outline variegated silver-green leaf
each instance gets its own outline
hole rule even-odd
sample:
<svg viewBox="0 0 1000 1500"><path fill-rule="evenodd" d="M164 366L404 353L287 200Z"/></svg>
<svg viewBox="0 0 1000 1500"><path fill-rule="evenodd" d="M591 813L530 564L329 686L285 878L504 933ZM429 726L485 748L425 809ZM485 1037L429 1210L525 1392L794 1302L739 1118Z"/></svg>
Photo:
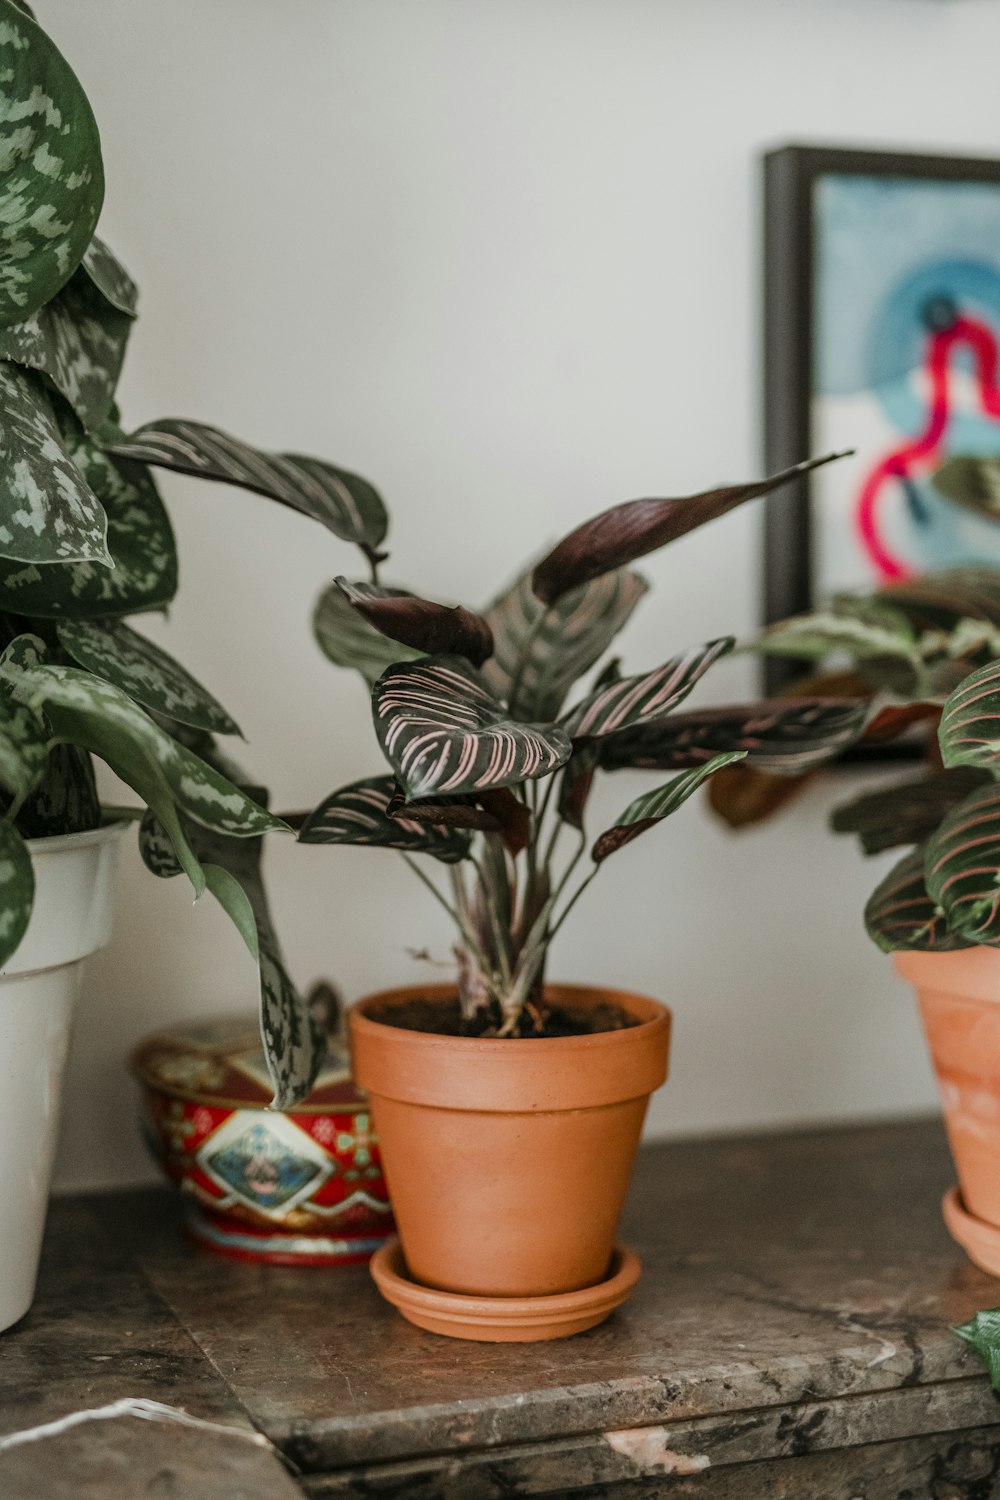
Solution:
<svg viewBox="0 0 1000 1500"><path fill-rule="evenodd" d="M0 358L42 373L70 405L85 428L93 430L105 421L110 414L134 314L124 310L104 294L103 285L108 285L123 302L132 283L120 266L116 277L112 268L117 266L109 251L95 239L82 263L62 290L25 321L0 329Z"/></svg>
<svg viewBox="0 0 1000 1500"><path fill-rule="evenodd" d="M814 660L819 660L835 652L843 652L859 662L869 657L898 656L920 668L916 637L904 615L897 611L898 626L889 625L886 618L877 620L860 618L855 614L827 611L793 617L771 626L754 642L754 650L760 653Z"/></svg>
<svg viewBox="0 0 1000 1500"><path fill-rule="evenodd" d="M89 618L163 608L176 594L178 577L176 548L172 526L151 474L141 465L113 458L83 436L67 449L74 465L103 505L108 521L107 544L115 567L110 568L94 562L34 564L0 561L0 610L40 618Z"/></svg>
<svg viewBox="0 0 1000 1500"><path fill-rule="evenodd" d="M968 675L948 697L943 707L938 733L942 757L946 766L969 765L983 767L996 777L1000 776L1000 661L992 661Z"/></svg>
<svg viewBox="0 0 1000 1500"><path fill-rule="evenodd" d="M142 860L151 873L162 879L172 878L181 875L183 868L164 826L148 808L141 818L138 834L138 845Z"/></svg>
<svg viewBox="0 0 1000 1500"><path fill-rule="evenodd" d="M971 942L1000 946L1000 785L992 782L972 793L947 815L926 846L924 873L929 896L944 912L949 927Z"/></svg>
<svg viewBox="0 0 1000 1500"><path fill-rule="evenodd" d="M138 289L128 272L106 244L95 235L91 241L81 263L81 269L102 299L110 306L134 319L137 313Z"/></svg>
<svg viewBox="0 0 1000 1500"><path fill-rule="evenodd" d="M43 777L22 805L17 815L17 827L27 839L89 831L100 826L104 819L97 791L92 757L77 745L60 743L51 748Z"/></svg>
<svg viewBox="0 0 1000 1500"><path fill-rule="evenodd" d="M964 948L972 945L958 933L951 930L942 910L928 893L924 872L925 850L919 847L900 861L878 885L866 905L864 916L866 931L883 952L906 950L946 952Z"/></svg>
<svg viewBox="0 0 1000 1500"><path fill-rule="evenodd" d="M33 904L35 884L30 856L20 833L9 823L0 821L0 966L4 965L15 952L27 928Z"/></svg>
<svg viewBox="0 0 1000 1500"><path fill-rule="evenodd" d="M550 773L568 760L572 746L564 728L555 724L533 724L514 721L501 703L487 690L480 675L462 657L440 656L390 666L375 685L372 697L374 723L379 742L409 800L434 794L457 795L488 788L515 785Z"/></svg>
<svg viewBox="0 0 1000 1500"><path fill-rule="evenodd" d="M820 766L849 746L861 733L867 712L867 703L847 700L777 698L756 703L689 711L606 738L600 745L600 764L606 770L626 769L670 770L701 765L722 751L746 750L748 764L762 771L795 776Z"/></svg>
<svg viewBox="0 0 1000 1500"><path fill-rule="evenodd" d="M601 738L654 723L664 718L685 698L713 663L735 646L734 637L725 637L689 650L648 673L614 681L600 688L579 704L562 720L563 726L574 741Z"/></svg>
<svg viewBox="0 0 1000 1500"><path fill-rule="evenodd" d="M396 662L419 659L422 653L387 638L354 609L338 585L334 582L320 595L313 617L313 628L316 639L326 657L337 665L357 670L371 688L387 667ZM382 588L382 594L400 598L406 591Z"/></svg>
<svg viewBox="0 0 1000 1500"><path fill-rule="evenodd" d="M19 702L0 684L0 786L13 797L24 799L37 787L45 773L49 756L48 739L44 722L39 714L24 704Z"/></svg>
<svg viewBox="0 0 1000 1500"><path fill-rule="evenodd" d="M746 752L736 751L717 755L703 765L682 773L663 786L635 799L618 818L614 826L600 835L590 852L595 863L600 862L676 811L698 788L714 772L745 758Z"/></svg>
<svg viewBox="0 0 1000 1500"><path fill-rule="evenodd" d="M455 863L468 856L471 836L465 829L427 823L402 816L391 816L387 810L399 791L394 776L383 775L360 780L330 795L309 815L298 835L300 842L341 844L391 848L407 852L428 854L446 863Z"/></svg>
<svg viewBox="0 0 1000 1500"><path fill-rule="evenodd" d="M41 377L9 363L0 363L0 556L42 565L83 560L112 565L106 543L107 517L96 495L67 455Z"/></svg>
<svg viewBox="0 0 1000 1500"><path fill-rule="evenodd" d="M60 644L79 665L119 687L141 705L169 719L214 733L240 734L239 727L215 698L168 654L120 620L112 619L107 621L85 620L62 621L57 628Z"/></svg>
<svg viewBox="0 0 1000 1500"><path fill-rule="evenodd" d="M99 134L91 107L77 78L48 36L12 0L0 0L0 326L21 322L58 293L81 261L93 234L102 205L104 184Z"/></svg>
<svg viewBox="0 0 1000 1500"><path fill-rule="evenodd" d="M373 485L359 476L317 459L301 455L268 453L205 424L177 419L165 419L147 425L108 446L122 456L194 476L233 484L269 497L320 522L340 538L358 545L371 555L383 541L388 523L383 501Z"/></svg>
<svg viewBox="0 0 1000 1500"><path fill-rule="evenodd" d="M494 655L482 668L483 678L492 692L509 706L513 717L544 721L556 718L573 683L602 656L629 618L648 586L640 574L621 568L571 590L547 608L533 593L531 569L491 604L485 615L494 637Z"/></svg>

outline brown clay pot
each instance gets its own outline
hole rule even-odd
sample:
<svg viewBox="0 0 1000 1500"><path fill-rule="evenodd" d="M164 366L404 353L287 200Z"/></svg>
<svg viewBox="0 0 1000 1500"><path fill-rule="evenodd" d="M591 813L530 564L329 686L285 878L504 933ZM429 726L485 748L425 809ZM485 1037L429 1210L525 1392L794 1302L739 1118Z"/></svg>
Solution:
<svg viewBox="0 0 1000 1500"><path fill-rule="evenodd" d="M968 1213L984 1223L1000 1227L1000 949L977 947L949 953L901 952L894 956L895 969L916 988L926 1036L937 1076L949 1141L960 1183L962 1201Z"/></svg>
<svg viewBox="0 0 1000 1500"><path fill-rule="evenodd" d="M598 1284L609 1273L617 1226L650 1093L666 1078L671 1013L658 1002L633 994L574 986L547 986L546 996L555 1003L619 1005L637 1020L634 1027L579 1036L523 1040L459 1038L407 1030L372 1020L369 1011L416 998L443 999L454 996L454 986L440 985L386 991L358 1002L349 1013L355 1078L368 1093L407 1268L414 1279L428 1287L466 1295L516 1298L550 1296Z"/></svg>

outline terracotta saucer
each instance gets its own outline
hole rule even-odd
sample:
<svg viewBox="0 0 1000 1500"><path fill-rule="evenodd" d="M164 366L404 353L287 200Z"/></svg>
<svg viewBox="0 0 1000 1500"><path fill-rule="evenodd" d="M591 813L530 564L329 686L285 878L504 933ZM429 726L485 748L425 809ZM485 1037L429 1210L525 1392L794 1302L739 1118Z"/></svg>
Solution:
<svg viewBox="0 0 1000 1500"><path fill-rule="evenodd" d="M528 1297L484 1297L430 1289L410 1279L398 1238L383 1244L370 1261L370 1272L384 1298L395 1306L408 1321L428 1331L455 1338L491 1342L532 1342L564 1337L596 1326L628 1298L640 1275L640 1263L634 1253L620 1246L615 1249L607 1278L596 1285L566 1293Z"/></svg>
<svg viewBox="0 0 1000 1500"><path fill-rule="evenodd" d="M963 1202L957 1184L947 1191L942 1201L942 1211L946 1226L953 1239L965 1250L970 1260L980 1268L995 1277L1000 1277L1000 1228L980 1219L969 1212Z"/></svg>

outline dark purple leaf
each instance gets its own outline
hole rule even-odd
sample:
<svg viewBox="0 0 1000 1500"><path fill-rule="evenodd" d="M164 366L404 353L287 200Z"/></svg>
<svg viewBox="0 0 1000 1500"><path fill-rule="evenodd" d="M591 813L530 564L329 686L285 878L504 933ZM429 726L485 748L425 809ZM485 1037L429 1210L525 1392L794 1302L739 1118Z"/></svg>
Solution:
<svg viewBox="0 0 1000 1500"><path fill-rule="evenodd" d="M493 637L489 624L480 616L460 606L450 607L395 591L384 590L374 585L350 583L346 578L338 577L335 582L352 607L383 635L394 641L428 655L455 655L465 658L478 667L492 655Z"/></svg>
<svg viewBox="0 0 1000 1500"><path fill-rule="evenodd" d="M657 723L611 736L600 744L601 766L608 770L631 768L663 770L697 766L728 750L746 750L750 766L795 776L832 758L854 741L860 733L867 710L865 702L822 699L799 700L778 698L753 704L704 709L670 716Z"/></svg>

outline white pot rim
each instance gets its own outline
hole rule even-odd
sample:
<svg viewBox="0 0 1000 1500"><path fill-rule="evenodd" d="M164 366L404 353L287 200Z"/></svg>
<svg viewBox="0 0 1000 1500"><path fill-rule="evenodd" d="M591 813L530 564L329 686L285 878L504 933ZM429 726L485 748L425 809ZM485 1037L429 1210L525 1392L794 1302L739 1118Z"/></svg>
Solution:
<svg viewBox="0 0 1000 1500"><path fill-rule="evenodd" d="M60 852L102 843L121 834L131 825L129 820L119 819L94 829L68 834L43 836L25 840L26 847L33 856L41 854Z"/></svg>

